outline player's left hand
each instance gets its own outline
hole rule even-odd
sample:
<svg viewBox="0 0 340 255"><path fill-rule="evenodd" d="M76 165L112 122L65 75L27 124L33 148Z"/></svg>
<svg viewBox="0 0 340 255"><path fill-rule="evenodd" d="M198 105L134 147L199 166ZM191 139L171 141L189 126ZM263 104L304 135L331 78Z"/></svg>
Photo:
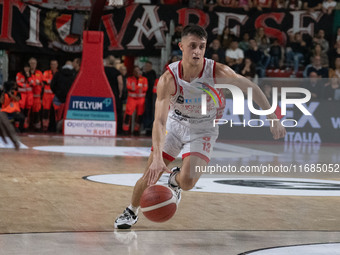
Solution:
<svg viewBox="0 0 340 255"><path fill-rule="evenodd" d="M282 138L286 135L286 130L284 126L282 125L280 121L273 121L273 124L270 125L270 130L273 135L273 138L276 140Z"/></svg>
<svg viewBox="0 0 340 255"><path fill-rule="evenodd" d="M147 185L153 185L157 182L159 178L161 173L166 172L171 173L171 172L167 167L164 162L163 159L153 159L152 163L151 164L147 170L143 177L144 180L147 180Z"/></svg>

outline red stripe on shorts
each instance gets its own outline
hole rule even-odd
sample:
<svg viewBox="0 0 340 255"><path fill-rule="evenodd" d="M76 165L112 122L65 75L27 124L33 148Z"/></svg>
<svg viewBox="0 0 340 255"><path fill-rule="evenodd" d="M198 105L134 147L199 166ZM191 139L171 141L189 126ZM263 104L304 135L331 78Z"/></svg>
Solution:
<svg viewBox="0 0 340 255"><path fill-rule="evenodd" d="M196 156L204 160L208 163L209 163L210 159L206 156L201 153L197 152L188 152L190 153L186 153L182 155L182 159L183 159L191 155Z"/></svg>
<svg viewBox="0 0 340 255"><path fill-rule="evenodd" d="M162 156L163 158L168 160L171 161L171 162L175 160L175 158L163 151L162 154ZM151 148L151 151L153 151L153 145Z"/></svg>

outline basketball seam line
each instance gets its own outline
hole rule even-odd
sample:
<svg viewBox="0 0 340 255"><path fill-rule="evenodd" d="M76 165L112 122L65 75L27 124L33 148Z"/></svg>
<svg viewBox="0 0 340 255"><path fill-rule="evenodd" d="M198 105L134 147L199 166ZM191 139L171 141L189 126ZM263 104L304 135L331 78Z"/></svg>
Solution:
<svg viewBox="0 0 340 255"><path fill-rule="evenodd" d="M152 206L141 208L142 213L143 212L146 212L157 209L170 204L173 203L175 203L176 205L177 200L175 196L172 196L172 198L166 201Z"/></svg>

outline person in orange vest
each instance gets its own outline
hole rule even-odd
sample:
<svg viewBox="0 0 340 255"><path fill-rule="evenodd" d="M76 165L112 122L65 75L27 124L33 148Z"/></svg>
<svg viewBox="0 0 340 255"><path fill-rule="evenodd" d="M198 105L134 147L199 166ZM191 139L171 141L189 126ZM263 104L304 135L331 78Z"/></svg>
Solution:
<svg viewBox="0 0 340 255"><path fill-rule="evenodd" d="M123 131L125 135L129 134L132 115L136 109L136 116L133 134L139 136L140 127L142 116L144 112L145 98L146 92L148 88L148 82L146 78L141 75L142 73L139 67L135 65L133 72L133 76L128 77L126 82L128 93L126 108L123 124Z"/></svg>
<svg viewBox="0 0 340 255"><path fill-rule="evenodd" d="M43 131L47 131L48 129L49 123L50 111L52 104L54 96L54 94L51 89L51 82L54 75L58 70L58 61L56 60L51 60L50 63L50 70L46 70L43 74L44 91L43 96L43 100L42 104L43 108L43 116L42 114L43 119L42 121L43 127Z"/></svg>
<svg viewBox="0 0 340 255"><path fill-rule="evenodd" d="M41 71L37 69L37 60L33 57L29 59L30 70L32 75L33 83L33 105L32 109L33 115L33 125L34 127L37 131L41 129L41 125L40 114L42 104L41 101L42 91L43 79L43 75Z"/></svg>
<svg viewBox="0 0 340 255"><path fill-rule="evenodd" d="M33 93L32 89L33 85L33 79L32 79L29 65L26 63L22 71L17 73L16 78L16 82L18 86L18 92L19 92L21 96L21 100L19 102L20 107L21 111L24 115L25 119L24 124L24 129L27 129L29 126L29 118L33 104Z"/></svg>
<svg viewBox="0 0 340 255"><path fill-rule="evenodd" d="M21 113L19 100L20 102L20 94L17 90L17 85L15 82L9 81L4 83L4 91L1 96L0 98L0 102L2 105L1 112L2 112L6 113L9 119L13 119L16 126L20 131L24 131L24 126L25 116ZM18 125L16 124L19 123Z"/></svg>

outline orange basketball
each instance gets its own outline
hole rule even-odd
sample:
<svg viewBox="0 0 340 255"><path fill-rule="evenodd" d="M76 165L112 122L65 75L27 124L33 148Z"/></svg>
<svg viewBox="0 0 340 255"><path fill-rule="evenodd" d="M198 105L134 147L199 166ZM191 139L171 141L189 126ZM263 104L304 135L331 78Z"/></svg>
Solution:
<svg viewBox="0 0 340 255"><path fill-rule="evenodd" d="M140 204L141 210L146 218L152 221L157 222L164 222L170 219L175 213L177 209L177 203L176 205L177 200L173 193L171 189L165 186L159 185L152 185L146 189L143 193L141 197Z"/></svg>

